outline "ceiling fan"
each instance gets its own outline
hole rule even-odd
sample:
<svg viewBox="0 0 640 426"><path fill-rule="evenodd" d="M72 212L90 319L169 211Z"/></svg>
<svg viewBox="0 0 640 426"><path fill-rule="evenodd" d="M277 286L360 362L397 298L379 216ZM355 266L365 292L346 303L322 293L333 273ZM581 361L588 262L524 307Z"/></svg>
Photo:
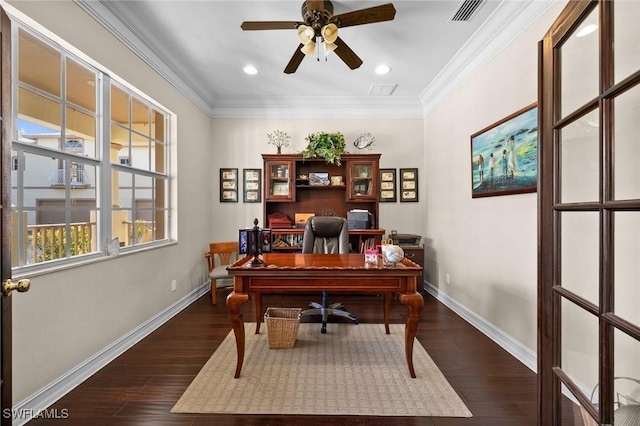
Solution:
<svg viewBox="0 0 640 426"><path fill-rule="evenodd" d="M325 56L333 50L345 63L352 70L359 67L363 62L338 35L338 29L346 27L393 20L396 10L391 3L334 15L332 2L327 0L306 0L302 5L302 12L303 22L293 21L246 21L242 23L241 28L246 31L255 30L267 30L290 29L297 30L300 43L284 70L285 73L290 74L295 72L305 56L319 56L320 45L324 48Z"/></svg>

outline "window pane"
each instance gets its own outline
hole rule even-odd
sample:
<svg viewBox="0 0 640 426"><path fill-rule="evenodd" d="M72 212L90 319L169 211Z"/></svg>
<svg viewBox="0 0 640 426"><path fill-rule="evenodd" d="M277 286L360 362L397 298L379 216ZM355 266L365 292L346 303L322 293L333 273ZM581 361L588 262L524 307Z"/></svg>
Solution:
<svg viewBox="0 0 640 426"><path fill-rule="evenodd" d="M615 255L614 262L614 269L615 313L619 316L635 324L640 325L640 284L638 277L640 277L640 238L640 212L614 212L614 251Z"/></svg>
<svg viewBox="0 0 640 426"><path fill-rule="evenodd" d="M153 130L151 136L152 137L161 142L165 142L165 115L155 110L153 110L152 113L153 126Z"/></svg>
<svg viewBox="0 0 640 426"><path fill-rule="evenodd" d="M97 232L96 227L98 214L95 182L96 174L95 166L37 154L25 153L23 180L22 202L17 205L16 214L22 213L25 219L23 230L16 238L23 238L23 264L37 263L81 255L97 251Z"/></svg>
<svg viewBox="0 0 640 426"><path fill-rule="evenodd" d="M114 170L112 174L113 178L112 183L113 190L112 203L114 207L124 207L128 208L132 207L131 203L132 195L132 182L133 178L131 173L123 172Z"/></svg>
<svg viewBox="0 0 640 426"><path fill-rule="evenodd" d="M640 11L640 2L636 1L619 1L614 4L614 64L615 82L617 83L630 75L640 69L640 45L638 41L640 38L640 27L637 22Z"/></svg>
<svg viewBox="0 0 640 426"><path fill-rule="evenodd" d="M67 58L66 63L66 97L68 101L84 108L92 112L96 112L96 88L97 78L96 73L82 66L72 59Z"/></svg>
<svg viewBox="0 0 640 426"><path fill-rule="evenodd" d="M153 166L152 171L155 171L159 173L165 173L165 148L163 143L155 143L155 150L151 150L151 163Z"/></svg>
<svg viewBox="0 0 640 426"><path fill-rule="evenodd" d="M67 141L72 140L81 141L83 148L83 152L77 154L84 156L95 158L98 153L96 147L95 141L96 129L96 117L84 113L73 108L67 107L66 110L66 121L67 125L66 134Z"/></svg>
<svg viewBox="0 0 640 426"><path fill-rule="evenodd" d="M626 425L638 424L638 412L640 401L640 343L623 332L616 330L614 334L615 379L614 384L614 424L623 426ZM633 415L631 410L635 410L635 417ZM630 421L635 418L635 422Z"/></svg>
<svg viewBox="0 0 640 426"><path fill-rule="evenodd" d="M599 334L598 318L563 298L561 308L562 339L561 346L561 366L565 373L577 384L579 388L584 390L584 396L590 399L592 390L598 385L599 361L599 346L598 342Z"/></svg>
<svg viewBox="0 0 640 426"><path fill-rule="evenodd" d="M113 225L114 237L118 237L123 247L150 242L165 237L165 217L164 192L159 202L155 196L158 191L158 186L163 191L165 187L164 179L157 179L135 173L119 172L114 172L114 188L118 188L116 197L119 203L113 214Z"/></svg>
<svg viewBox="0 0 640 426"><path fill-rule="evenodd" d="M599 125L597 111L592 112L565 127L561 132L560 146L561 162L560 178L561 182L561 202L566 203L575 202L598 201L600 184L599 173Z"/></svg>
<svg viewBox="0 0 640 426"><path fill-rule="evenodd" d="M149 115L149 108L146 104L135 98L133 98L132 121L132 129L146 136L150 136Z"/></svg>
<svg viewBox="0 0 640 426"><path fill-rule="evenodd" d="M119 123L126 127L129 127L129 98L128 94L118 87L112 84L111 87L111 120L115 122Z"/></svg>
<svg viewBox="0 0 640 426"><path fill-rule="evenodd" d="M54 49L23 30L19 28L18 35L18 78L21 82L26 83L44 91L57 97L61 97L61 54Z"/></svg>
<svg viewBox="0 0 640 426"><path fill-rule="evenodd" d="M150 170L149 158L150 152L149 145L151 140L134 132L132 134L131 161L131 165L136 168L143 170Z"/></svg>
<svg viewBox="0 0 640 426"><path fill-rule="evenodd" d="M154 179L150 177L138 175L135 175L135 183L134 196L136 201L144 200L151 201L153 198L153 183ZM154 205L151 202L150 205Z"/></svg>
<svg viewBox="0 0 640 426"><path fill-rule="evenodd" d="M599 7L596 7L578 28L567 40L560 49L561 59L561 97L562 101L561 113L564 117L598 96L599 56L598 25ZM593 31L587 32L590 27Z"/></svg>
<svg viewBox="0 0 640 426"><path fill-rule="evenodd" d="M561 254L560 277L562 286L593 303L598 304L599 298L599 217L597 212L561 212Z"/></svg>
<svg viewBox="0 0 640 426"><path fill-rule="evenodd" d="M156 206L155 215L155 231L154 235L156 240L159 240L167 238L166 232L168 220L168 207L166 194L167 184L167 179L159 179L155 179L155 208Z"/></svg>
<svg viewBox="0 0 640 426"><path fill-rule="evenodd" d="M18 117L23 120L42 126L46 126L47 128L54 129L59 133L61 128L61 106L59 102L50 99L29 90L23 88L19 88L17 93Z"/></svg>
<svg viewBox="0 0 640 426"><path fill-rule="evenodd" d="M132 213L131 209L132 189L132 174L130 173L115 171L112 172L112 201L113 205L112 218L112 230L113 234L112 238L119 238L121 246L125 246L129 245L132 233Z"/></svg>
<svg viewBox="0 0 640 426"><path fill-rule="evenodd" d="M112 149L116 148L121 149L122 148L126 150L126 155L130 154L129 153L129 131L117 125L111 124L111 137Z"/></svg>
<svg viewBox="0 0 640 426"><path fill-rule="evenodd" d="M638 134L640 134L640 92L640 86L637 86L614 99L614 142L615 146L614 153L614 199L635 199L640 198L640 168L637 161L640 157L640 143L638 143Z"/></svg>

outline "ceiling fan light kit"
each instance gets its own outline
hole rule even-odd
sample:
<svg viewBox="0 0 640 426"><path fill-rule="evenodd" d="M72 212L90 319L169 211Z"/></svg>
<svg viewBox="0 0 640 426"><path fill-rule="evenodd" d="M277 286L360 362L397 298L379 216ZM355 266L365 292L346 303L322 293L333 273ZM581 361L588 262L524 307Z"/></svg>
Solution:
<svg viewBox="0 0 640 426"><path fill-rule="evenodd" d="M388 4L357 10L336 15L333 15L333 5L330 1L306 0L302 5L302 12L303 22L279 21L244 21L240 27L244 30L296 29L300 44L296 50L285 68L284 72L288 74L295 72L305 56L316 56L319 61L319 46L323 45L325 57L333 51L352 70L358 68L363 62L338 35L338 29L340 28L393 20L395 16L396 10L392 4Z"/></svg>

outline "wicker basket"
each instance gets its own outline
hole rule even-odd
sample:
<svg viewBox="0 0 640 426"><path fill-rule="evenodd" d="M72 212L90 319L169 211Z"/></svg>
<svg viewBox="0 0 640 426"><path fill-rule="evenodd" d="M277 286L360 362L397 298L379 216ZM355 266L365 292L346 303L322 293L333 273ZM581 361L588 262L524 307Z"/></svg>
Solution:
<svg viewBox="0 0 640 426"><path fill-rule="evenodd" d="M292 348L295 344L297 336L301 313L301 308L268 308L265 314L265 321L267 325L268 342L270 348Z"/></svg>

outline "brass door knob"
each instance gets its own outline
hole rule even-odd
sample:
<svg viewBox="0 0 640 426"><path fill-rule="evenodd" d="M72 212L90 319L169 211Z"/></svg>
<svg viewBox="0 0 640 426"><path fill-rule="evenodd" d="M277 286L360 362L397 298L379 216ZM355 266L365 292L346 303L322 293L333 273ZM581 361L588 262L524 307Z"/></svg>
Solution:
<svg viewBox="0 0 640 426"><path fill-rule="evenodd" d="M16 290L19 292L25 292L29 290L30 286L30 280L26 279L22 279L17 281L18 282L13 282L10 278L2 282L2 292L4 296L10 296L12 291Z"/></svg>

